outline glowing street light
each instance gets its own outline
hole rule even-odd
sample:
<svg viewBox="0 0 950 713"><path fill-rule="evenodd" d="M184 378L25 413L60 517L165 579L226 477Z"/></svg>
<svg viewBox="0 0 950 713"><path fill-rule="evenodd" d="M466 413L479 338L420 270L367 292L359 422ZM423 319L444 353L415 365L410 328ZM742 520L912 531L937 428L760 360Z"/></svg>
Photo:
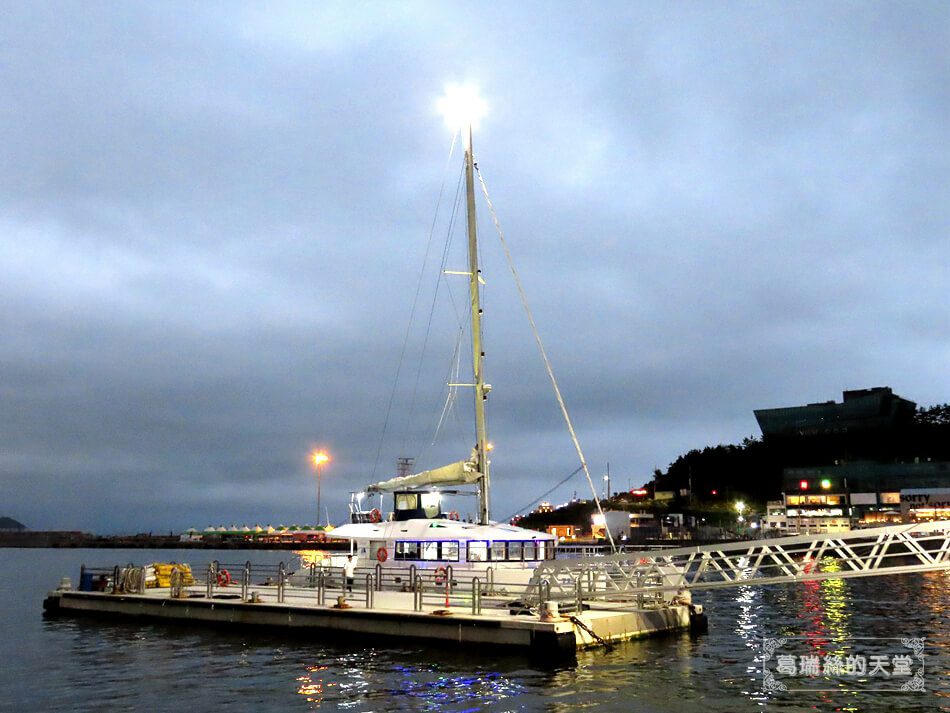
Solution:
<svg viewBox="0 0 950 713"><path fill-rule="evenodd" d="M317 451L312 454L312 459L315 465L318 479L317 502L317 525L319 525L321 517L321 466L330 460L328 455L324 452Z"/></svg>
<svg viewBox="0 0 950 713"><path fill-rule="evenodd" d="M735 504L735 508L739 514L737 519L739 523L744 522L745 518L743 517L743 513L746 508L746 504L742 501L737 501Z"/></svg>

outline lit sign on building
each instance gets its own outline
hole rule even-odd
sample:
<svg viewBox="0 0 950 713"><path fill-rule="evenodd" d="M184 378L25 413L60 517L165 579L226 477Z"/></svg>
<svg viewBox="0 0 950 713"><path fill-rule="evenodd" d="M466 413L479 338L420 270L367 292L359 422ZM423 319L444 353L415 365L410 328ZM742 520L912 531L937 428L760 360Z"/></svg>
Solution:
<svg viewBox="0 0 950 713"><path fill-rule="evenodd" d="M936 489L909 489L900 491L900 503L902 520L906 522L950 519L950 488L938 488Z"/></svg>

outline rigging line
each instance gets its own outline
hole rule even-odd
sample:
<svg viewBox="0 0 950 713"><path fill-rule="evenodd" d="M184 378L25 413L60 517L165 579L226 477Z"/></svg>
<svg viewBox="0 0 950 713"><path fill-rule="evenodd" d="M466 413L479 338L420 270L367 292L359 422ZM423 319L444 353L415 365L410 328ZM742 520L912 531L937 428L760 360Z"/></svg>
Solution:
<svg viewBox="0 0 950 713"><path fill-rule="evenodd" d="M397 367L393 382L393 386L386 409L382 431L379 440L372 473L371 480L375 480L384 439L387 431L395 396L408 342L414 316L418 301L427 262L445 186L445 178L452 159L459 134L455 133L453 137L449 152L443 172L436 207L430 227L422 268L421 268L406 330L397 363Z"/></svg>
<svg viewBox="0 0 950 713"><path fill-rule="evenodd" d="M458 215L462 202L462 193L464 186L464 163L459 173L455 202L453 206L452 216L448 230L444 247L441 268L440 281L445 279L445 271L449 256L449 252L452 242L452 238L458 219ZM446 280L446 286L450 303L458 325L462 329L464 329L463 320L450 285L450 281Z"/></svg>
<svg viewBox="0 0 950 713"><path fill-rule="evenodd" d="M456 377L460 368L460 353L463 337L463 329L460 328L454 352L446 374L445 381L449 388L446 394L446 399L443 405L441 414L438 419L438 423L433 429L433 425L436 420L434 410L425 429L425 434L432 433L432 439L431 443L423 439L415 458L415 463L420 464L427 455L428 449L436 444L447 414L455 411L454 406L457 396L457 388L458 378L453 379L453 372Z"/></svg>
<svg viewBox="0 0 950 713"><path fill-rule="evenodd" d="M450 371L450 385L447 393L445 402L433 435L431 445L434 446L438 439L439 434L447 413L453 408L457 397L461 358L462 333L460 332L453 357L454 366Z"/></svg>
<svg viewBox="0 0 950 713"><path fill-rule="evenodd" d="M560 391L531 312L520 279L514 266L513 261L492 204L488 194L486 186L480 171L476 166L475 168L498 234L520 295L529 321L558 401L577 453L591 489L599 513L603 516L604 514L585 459ZM617 552L616 547L609 528L605 529L612 551Z"/></svg>
<svg viewBox="0 0 950 713"><path fill-rule="evenodd" d="M508 522L519 513L525 510L540 501L566 483L575 475L583 470L583 466L578 466L577 468L553 487L531 502L515 511L509 516L502 521Z"/></svg>
<svg viewBox="0 0 950 713"><path fill-rule="evenodd" d="M439 292L439 287L442 283L444 271L452 236L453 228L457 219L462 173L460 173L459 180L457 184L456 195L445 242L443 248L436 288L433 293L421 352L411 394L402 447L405 451L410 425L414 419L416 400L423 367L423 363L428 346L435 311ZM449 289L450 300L455 308L451 293ZM457 321L459 310L455 309Z"/></svg>

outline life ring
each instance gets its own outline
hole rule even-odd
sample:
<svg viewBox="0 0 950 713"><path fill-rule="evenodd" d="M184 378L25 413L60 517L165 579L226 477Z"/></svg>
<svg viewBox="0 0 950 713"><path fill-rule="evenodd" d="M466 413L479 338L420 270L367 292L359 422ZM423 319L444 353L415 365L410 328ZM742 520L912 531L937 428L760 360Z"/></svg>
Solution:
<svg viewBox="0 0 950 713"><path fill-rule="evenodd" d="M439 566L435 571L434 580L437 585L441 585L445 583L447 578L447 572L445 567Z"/></svg>
<svg viewBox="0 0 950 713"><path fill-rule="evenodd" d="M376 553L376 557L379 562L385 562L388 558L388 552L385 547L380 547Z"/></svg>
<svg viewBox="0 0 950 713"><path fill-rule="evenodd" d="M452 520L457 521L459 520L459 516L457 512L458 511L452 510L449 514L449 519Z"/></svg>
<svg viewBox="0 0 950 713"><path fill-rule="evenodd" d="M225 587L229 585L231 581L230 575L227 569L223 569L218 572L217 577L217 585L220 586Z"/></svg>
<svg viewBox="0 0 950 713"><path fill-rule="evenodd" d="M381 521L381 513L378 508L374 508L370 514L370 521L373 523L377 523Z"/></svg>

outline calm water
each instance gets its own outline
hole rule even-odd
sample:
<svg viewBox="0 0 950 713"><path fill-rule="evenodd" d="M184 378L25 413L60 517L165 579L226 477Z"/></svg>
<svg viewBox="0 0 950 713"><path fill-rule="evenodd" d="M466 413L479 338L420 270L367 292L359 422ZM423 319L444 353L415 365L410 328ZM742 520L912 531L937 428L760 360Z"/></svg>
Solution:
<svg viewBox="0 0 950 713"><path fill-rule="evenodd" d="M40 613L43 597L65 575L77 582L80 563L96 566L178 560L199 568L209 560L271 562L291 559L291 553L189 551L0 549L0 639L5 647L0 677L0 711L178 711L227 713L301 711L630 711L721 712L762 710L950 711L950 576L942 573L712 591L694 596L710 615L710 632L697 638L679 634L622 644L612 651L581 651L575 662L547 666L524 656L488 651L458 651L407 642L324 642L319 637L133 623L121 624L69 619L45 620ZM762 637L803 636L804 647L832 642L842 650L899 652L899 642L870 642L865 637L926 637L926 692L787 692L776 695L762 695Z"/></svg>

